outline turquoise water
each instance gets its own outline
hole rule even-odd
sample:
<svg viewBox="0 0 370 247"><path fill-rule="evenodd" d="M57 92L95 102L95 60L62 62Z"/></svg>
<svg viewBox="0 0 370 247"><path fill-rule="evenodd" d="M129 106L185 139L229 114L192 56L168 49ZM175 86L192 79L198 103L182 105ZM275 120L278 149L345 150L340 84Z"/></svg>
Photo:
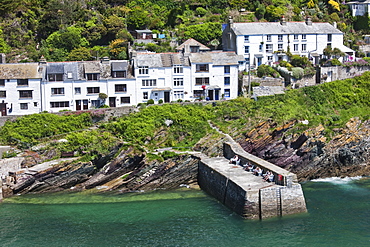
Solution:
<svg viewBox="0 0 370 247"><path fill-rule="evenodd" d="M13 197L0 204L0 246L193 246L352 246L370 246L370 179L355 180L351 179L334 179L305 183L303 186L309 213L261 221L244 220L201 191L187 190L169 192L159 191L152 193L133 193L125 195L105 194L60 194L24 196Z"/></svg>

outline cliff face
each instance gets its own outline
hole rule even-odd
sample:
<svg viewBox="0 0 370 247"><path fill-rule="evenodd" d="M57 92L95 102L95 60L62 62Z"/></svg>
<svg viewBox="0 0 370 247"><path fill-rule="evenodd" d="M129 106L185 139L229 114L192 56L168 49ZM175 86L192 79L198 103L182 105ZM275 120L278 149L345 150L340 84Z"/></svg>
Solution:
<svg viewBox="0 0 370 247"><path fill-rule="evenodd" d="M245 136L247 137L238 141L246 151L297 174L300 181L335 176L353 176L366 175L370 174L369 158L370 136L370 121L363 122L356 118L353 118L347 123L345 128L335 130L330 140L327 139L323 126L303 131L303 133L294 134L292 130L297 128L300 123L293 121L282 126L278 126L274 123L266 121L260 124Z"/></svg>
<svg viewBox="0 0 370 247"><path fill-rule="evenodd" d="M121 192L125 192L147 190L151 190L160 188L171 189L180 187L183 184L189 185L195 183L197 178L198 159L190 155L180 155L174 158L166 160L162 162L156 161L149 161L144 154L140 155L135 154L134 148L129 147L118 154L116 158L109 160L105 156L92 162L81 163L71 162L64 162L32 175L30 174L24 174L19 177L17 183L4 190L7 196L17 193L31 193L54 192L65 190L74 190L76 191L96 188L102 191L109 190L118 190Z"/></svg>

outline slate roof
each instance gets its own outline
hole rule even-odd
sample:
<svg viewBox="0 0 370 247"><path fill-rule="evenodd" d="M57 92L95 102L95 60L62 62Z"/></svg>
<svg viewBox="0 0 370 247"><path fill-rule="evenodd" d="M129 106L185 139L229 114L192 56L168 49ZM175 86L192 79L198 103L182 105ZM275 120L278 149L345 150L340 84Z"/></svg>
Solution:
<svg viewBox="0 0 370 247"><path fill-rule="evenodd" d="M167 67L171 67L174 65L178 65L189 66L189 62L187 58L183 54L179 53L137 53L136 59L134 60L137 67L142 66L147 66L150 68Z"/></svg>
<svg viewBox="0 0 370 247"><path fill-rule="evenodd" d="M200 51L207 51L211 50L210 48L197 41L194 39L191 38L187 40L176 48L177 51L182 51L185 47L185 46L189 45L190 46L199 46Z"/></svg>
<svg viewBox="0 0 370 247"><path fill-rule="evenodd" d="M340 34L342 32L333 26L329 23L312 23L312 25L308 25L304 22L286 22L286 25L283 25L279 22L251 22L247 23L234 23L232 29L236 35L251 35L274 34L325 34L329 33L333 34L336 33Z"/></svg>
<svg viewBox="0 0 370 247"><path fill-rule="evenodd" d="M244 57L241 55L236 55L235 52L223 52L219 51L219 52L196 53L191 53L189 58L191 63L198 63L196 64L203 63L214 63L212 64L216 66L227 65L238 65L240 60L241 61L245 61Z"/></svg>
<svg viewBox="0 0 370 247"><path fill-rule="evenodd" d="M0 79L38 79L42 78L42 68L40 68L38 63L24 63L20 64L0 64Z"/></svg>
<svg viewBox="0 0 370 247"><path fill-rule="evenodd" d="M370 0L360 0L358 1L351 1L344 4L369 4L370 2Z"/></svg>

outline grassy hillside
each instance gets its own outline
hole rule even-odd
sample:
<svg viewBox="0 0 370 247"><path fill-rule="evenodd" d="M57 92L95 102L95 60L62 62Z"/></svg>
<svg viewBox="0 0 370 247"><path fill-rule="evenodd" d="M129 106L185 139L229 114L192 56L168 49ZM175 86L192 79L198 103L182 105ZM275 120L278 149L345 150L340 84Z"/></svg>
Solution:
<svg viewBox="0 0 370 247"><path fill-rule="evenodd" d="M104 153L102 147L107 150L119 142L123 142L145 147L152 150L161 147L167 147L192 148L205 134L214 132L206 122L210 120L218 126L225 132L237 137L249 131L259 123L268 120L280 125L292 120L308 120L309 124L298 124L290 131L299 132L320 124L324 126L326 135L330 138L333 129L343 127L350 118L355 117L365 120L370 119L370 72L366 72L363 76L345 80L327 83L316 86L287 91L284 95L279 95L268 97L261 97L256 101L244 98L227 101L219 101L216 106L197 104L182 105L178 104L169 104L148 106L137 113L133 113L108 123L101 123L98 129L76 133L71 131L85 128L91 125L91 116L87 114L58 116L43 113L23 117L14 122L8 122L0 129L1 143L9 145L26 143L37 144L43 137L66 133L64 137L69 143L52 144L61 151L74 151L84 154L93 152Z"/></svg>

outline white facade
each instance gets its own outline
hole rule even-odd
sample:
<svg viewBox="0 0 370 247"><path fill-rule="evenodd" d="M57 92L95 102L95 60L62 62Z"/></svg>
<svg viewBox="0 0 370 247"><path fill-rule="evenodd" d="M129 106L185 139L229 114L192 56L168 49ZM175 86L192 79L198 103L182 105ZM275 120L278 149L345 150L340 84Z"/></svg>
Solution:
<svg viewBox="0 0 370 247"><path fill-rule="evenodd" d="M240 65L244 60L244 56L239 56L232 52L215 52L205 51L192 53L139 53L134 56L132 61L117 60L113 61L106 59L99 61L65 62L47 62L20 64L0 64L0 111L3 115L21 115L37 113L44 111L51 112L58 112L64 110L78 111L96 108L104 104L113 107L133 105L146 102L152 98L155 103L179 101L191 101L204 99L211 100L232 99L238 97L238 76Z"/></svg>
<svg viewBox="0 0 370 247"><path fill-rule="evenodd" d="M35 113L39 113L41 110L41 104L40 83L41 75L38 63L28 63L24 64L1 64L0 71L0 108L1 116L12 115L22 115Z"/></svg>
<svg viewBox="0 0 370 247"><path fill-rule="evenodd" d="M262 64L270 65L280 60L288 60L288 51L293 55L306 56L314 63L318 63L318 59L323 55L323 51L328 45L332 48L338 48L343 52L353 54L354 51L343 45L343 33L329 23L312 23L309 18L306 22L283 22L266 23L262 22L256 23L233 23L231 19L230 22L223 32L223 42L224 50L233 50L239 55L243 55L248 64L249 60L252 68L257 67Z"/></svg>
<svg viewBox="0 0 370 247"><path fill-rule="evenodd" d="M367 13L370 17L369 9L370 5L370 1L368 0L364 0L366 1L352 1L347 3L345 3L349 5L352 13L352 16L363 16Z"/></svg>

